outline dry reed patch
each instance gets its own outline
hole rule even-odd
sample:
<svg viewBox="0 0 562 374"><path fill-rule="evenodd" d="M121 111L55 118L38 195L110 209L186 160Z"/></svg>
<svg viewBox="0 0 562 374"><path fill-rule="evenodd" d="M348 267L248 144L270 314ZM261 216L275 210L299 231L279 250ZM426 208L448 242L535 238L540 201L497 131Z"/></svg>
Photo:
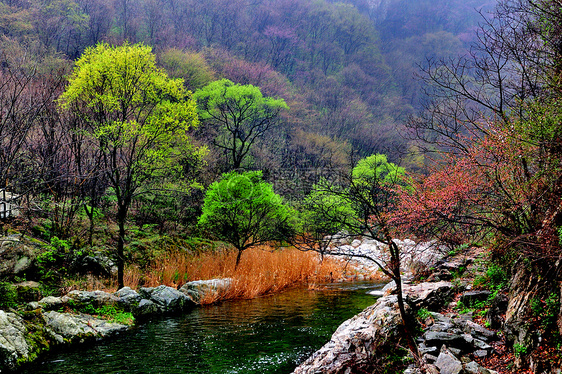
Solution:
<svg viewBox="0 0 562 374"><path fill-rule="evenodd" d="M155 287L163 284L176 288L189 281L223 278L232 278L231 288L221 293L208 293L201 303L208 304L221 300L234 299L247 299L266 294L278 292L284 289L300 285L306 285L312 289L318 288L318 284L344 280L352 281L357 279L355 272L348 263L340 258L325 257L321 264L316 252L303 252L293 248L287 248L275 250L267 246L248 249L243 253L238 270L234 270L236 251L213 251L195 255L185 251L173 250L156 259L153 266L144 270L133 264L126 267L124 277L125 285L135 289L142 287ZM85 282L75 283L69 289L101 289L111 293L117 290L115 279L107 280L88 277ZM363 279L376 279L381 276L377 273Z"/></svg>
<svg viewBox="0 0 562 374"><path fill-rule="evenodd" d="M206 304L221 300L230 299L253 298L260 295L277 292L286 288L302 284L328 282L343 278L343 267L340 262L330 259L326 259L320 264L318 254L311 252L302 252L292 248L273 250L268 246L249 249L244 252L238 270L234 270L236 253L232 251L222 251L205 253L198 255L193 255L186 252L176 251L171 252L157 260L152 268L143 274L137 267L129 266L125 272L125 284L134 289L140 286L152 287L164 284L175 288L186 282L197 280L220 278L232 278L232 285L226 292L207 295L202 302Z"/></svg>

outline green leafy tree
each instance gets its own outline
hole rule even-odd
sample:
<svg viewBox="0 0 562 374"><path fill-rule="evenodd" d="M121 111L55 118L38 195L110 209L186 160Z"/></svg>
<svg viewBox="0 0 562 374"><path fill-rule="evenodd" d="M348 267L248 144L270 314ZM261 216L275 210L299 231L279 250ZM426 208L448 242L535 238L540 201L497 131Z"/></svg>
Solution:
<svg viewBox="0 0 562 374"><path fill-rule="evenodd" d="M324 256L334 244L332 240L335 233L342 233L347 227L347 222L357 219L356 213L350 201L342 197L341 194L336 194L331 189L332 187L326 179L321 179L319 183L314 185L312 190L300 205L299 227L295 236L291 238L291 244L300 249L306 251L315 251L321 254L321 260L323 260ZM340 187L335 187L341 193Z"/></svg>
<svg viewBox="0 0 562 374"><path fill-rule="evenodd" d="M234 171L224 174L220 180L213 183L209 188L204 199L203 212L199 220L199 225L217 239L230 244L237 249L236 269L239 265L242 252L251 247L271 241L284 240L289 237L291 226L290 220L291 214L290 208L283 203L282 198L273 191L272 185L263 181L261 171L255 171L240 173Z"/></svg>
<svg viewBox="0 0 562 374"><path fill-rule="evenodd" d="M77 111L85 121L84 133L96 140L95 144L102 154L103 171L115 193L116 215L119 231L117 249L118 285L123 288L125 225L130 207L135 196L146 191L145 187L156 180L167 180L180 177L183 171L182 159L201 152L190 145L187 131L197 123L195 103L185 89L181 79L171 79L155 65L155 57L150 48L141 44L116 46L101 43L87 49L77 61L73 74L69 78L69 85L60 98L61 107Z"/></svg>
<svg viewBox="0 0 562 374"><path fill-rule="evenodd" d="M241 167L244 160L257 140L270 130L277 122L281 110L289 108L283 99L276 99L269 97L264 97L258 87L251 85L239 85L227 79L223 79L212 83L195 92L194 97L197 101L199 114L202 121L217 126L217 135L212 143L225 152L229 161L229 169L237 169Z"/></svg>

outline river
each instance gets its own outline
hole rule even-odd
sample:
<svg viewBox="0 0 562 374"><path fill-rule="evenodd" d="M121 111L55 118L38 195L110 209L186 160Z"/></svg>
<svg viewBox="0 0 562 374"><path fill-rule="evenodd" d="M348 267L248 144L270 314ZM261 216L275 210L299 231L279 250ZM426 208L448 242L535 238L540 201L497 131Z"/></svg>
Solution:
<svg viewBox="0 0 562 374"><path fill-rule="evenodd" d="M327 341L342 322L374 303L375 298L365 293L373 289L380 289L382 285L367 283L340 284L325 285L321 290L294 289L282 293L249 300L231 301L195 309L185 315L159 319L142 325L124 334L108 340L59 349L42 357L32 366L26 368L22 373L106 374L110 373L169 374L236 374L287 374Z"/></svg>

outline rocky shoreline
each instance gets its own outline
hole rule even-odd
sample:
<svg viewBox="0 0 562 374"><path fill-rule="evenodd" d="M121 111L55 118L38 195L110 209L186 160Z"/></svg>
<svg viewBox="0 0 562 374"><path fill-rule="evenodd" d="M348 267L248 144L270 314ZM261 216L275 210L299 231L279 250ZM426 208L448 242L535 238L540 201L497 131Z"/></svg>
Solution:
<svg viewBox="0 0 562 374"><path fill-rule="evenodd" d="M512 277L507 294L482 290L472 290L473 279L465 278L466 273L474 272L480 261L474 253L464 253L443 259L443 251L431 243L415 243L411 241L400 241L405 273L430 267L431 272L424 273L425 281L417 284L410 283L411 276L404 276L403 289L409 312L416 316L419 324L419 332L416 343L422 360L418 365L403 363L408 354L400 344L401 332L401 320L392 282L376 295L380 297L376 303L343 324L336 330L330 341L294 370L294 374L332 373L345 374L370 372L390 364L391 371L399 367L406 373L435 373L450 374L495 373L485 367L491 356L497 356L498 335L493 329L501 329L502 345L507 346L534 344L540 340L527 324L529 312L524 301L531 297L531 288L540 281L529 276L523 266ZM124 323L115 318L115 313L128 315L141 322L156 316L182 313L197 306L206 295L223 293L231 284L230 278L185 283L180 289L163 286L133 290L126 287L114 293L99 291L72 291L61 297L48 297L26 303L25 310L13 311L0 310L0 371L13 370L34 360L42 353L57 346L101 339L125 332L135 326L131 321ZM353 251L369 255L380 255L383 250L378 242L370 241L355 241L336 248L337 252L349 252L349 257L344 260L353 263L354 272L368 274L377 270L370 261L352 257ZM459 300L461 305L470 305L484 301L488 312L477 316L454 307ZM38 298L32 287L22 284L17 286L31 301ZM514 365L520 365L526 357L511 355ZM545 365L529 357L530 365L539 368Z"/></svg>
<svg viewBox="0 0 562 374"><path fill-rule="evenodd" d="M31 301L26 304L25 311L0 311L0 370L13 370L35 360L40 354L58 346L102 339L126 332L135 326L133 319L136 323L145 321L154 316L179 314L196 307L206 295L224 292L231 284L231 279L215 279L211 280L188 282L178 290L164 285L150 288L141 288L136 291L127 287L112 293L101 291L72 291L61 297L48 296L36 301ZM384 250L380 243L370 240L355 240L347 245L344 238L334 250L338 252L349 252L349 256L340 253L338 258L351 263L356 274L374 274L378 268L370 261L352 256L355 252L379 257ZM407 240L398 242L405 256L403 260L409 269L418 262L433 264L440 251L433 243L416 243ZM10 273L22 259L13 254L13 260L5 270ZM33 293L33 285L21 285L32 294L29 300L36 300L39 293ZM382 298L372 309L383 303L389 309L393 299ZM120 316L133 316L126 323L116 318L116 314ZM393 322L388 333L396 329L397 323ZM384 311L378 318L387 318ZM381 332L381 336L386 336L388 332ZM384 325L389 325L389 321L385 320ZM20 245L13 248L26 248Z"/></svg>
<svg viewBox="0 0 562 374"><path fill-rule="evenodd" d="M409 300L409 305L428 310L425 322L426 327L417 339L419 352L425 364L423 369L428 373L455 374L463 373L470 374L491 374L496 373L483 367L473 359L482 358L490 354L494 348L489 344L497 338L496 332L485 328L474 322L471 314L444 314L430 311L440 305L446 305L451 299L455 286L450 282L424 282L416 285L404 285L405 292ZM369 372L386 364L380 355L396 355L400 333L401 320L396 295L389 295L391 289L374 304L344 323L336 331L329 342L293 371L293 374L313 374L317 373L330 374ZM412 363L404 372L409 374L422 373L421 369ZM414 311L410 306L409 311Z"/></svg>
<svg viewBox="0 0 562 374"><path fill-rule="evenodd" d="M137 291L125 287L112 294L102 291L72 291L61 297L48 296L36 302L28 303L24 312L17 313L0 310L0 370L13 370L33 361L42 353L56 346L102 339L124 332L134 327L134 323L120 323L96 316L106 311L110 311L117 314L130 313L136 321L144 321L154 316L178 314L198 306L200 301L208 293L223 292L230 284L230 279L213 279L215 280L187 282L178 290L163 285L151 288L141 288Z"/></svg>

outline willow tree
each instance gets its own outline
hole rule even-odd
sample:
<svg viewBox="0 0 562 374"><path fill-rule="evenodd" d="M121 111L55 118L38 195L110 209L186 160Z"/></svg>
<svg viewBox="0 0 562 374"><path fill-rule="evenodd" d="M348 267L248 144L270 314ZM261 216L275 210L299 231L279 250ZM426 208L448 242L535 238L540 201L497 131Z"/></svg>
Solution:
<svg viewBox="0 0 562 374"><path fill-rule="evenodd" d="M199 152L191 146L187 133L189 128L197 125L196 107L190 92L185 90L182 79L170 79L165 72L156 66L155 57L150 47L141 44L116 46L101 43L87 49L77 61L73 73L69 78L69 85L60 98L62 108L76 111L85 121L84 133L95 140L94 144L102 154L103 171L116 196L116 219L119 231L116 253L119 288L123 287L125 225L130 207L135 196L145 191L159 179L181 178L183 158Z"/></svg>

